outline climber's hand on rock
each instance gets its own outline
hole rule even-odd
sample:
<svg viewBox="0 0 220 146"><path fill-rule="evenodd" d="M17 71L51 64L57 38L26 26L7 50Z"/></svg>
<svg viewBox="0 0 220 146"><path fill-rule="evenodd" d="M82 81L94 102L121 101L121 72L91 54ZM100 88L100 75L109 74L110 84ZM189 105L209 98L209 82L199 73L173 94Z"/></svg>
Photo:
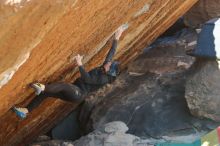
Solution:
<svg viewBox="0 0 220 146"><path fill-rule="evenodd" d="M78 66L82 66L83 65L82 62L83 56L82 56L78 54L79 55L75 56L75 59Z"/></svg>
<svg viewBox="0 0 220 146"><path fill-rule="evenodd" d="M114 35L116 40L119 40L122 34L125 29L124 30L123 26L120 26L117 31L116 31Z"/></svg>

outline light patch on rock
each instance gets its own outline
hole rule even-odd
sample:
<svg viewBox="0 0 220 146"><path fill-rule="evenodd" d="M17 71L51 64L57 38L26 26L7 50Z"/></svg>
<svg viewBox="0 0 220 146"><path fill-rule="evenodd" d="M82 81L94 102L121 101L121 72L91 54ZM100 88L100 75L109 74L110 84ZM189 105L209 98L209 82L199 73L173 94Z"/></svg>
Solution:
<svg viewBox="0 0 220 146"><path fill-rule="evenodd" d="M191 41L193 42L189 42L187 45L188 47L197 45L197 41Z"/></svg>
<svg viewBox="0 0 220 146"><path fill-rule="evenodd" d="M199 29L196 29L197 34L199 34L200 33L202 29L201 28L197 28Z"/></svg>
<svg viewBox="0 0 220 146"><path fill-rule="evenodd" d="M219 43L220 39L220 26L219 28L220 24L220 19L219 19L215 22L215 26L213 32L213 33L215 40L214 38L215 50L217 58L219 58L220 56L220 41Z"/></svg>
<svg viewBox="0 0 220 146"><path fill-rule="evenodd" d="M35 39L37 40L28 46L31 46L23 50L27 50L27 52L25 52L21 53L21 54L15 62L15 64L10 68L9 68L0 74L0 88L9 82L9 81L13 76L18 69L27 61L30 55L31 50L34 48L40 43L41 39Z"/></svg>
<svg viewBox="0 0 220 146"><path fill-rule="evenodd" d="M141 9L134 14L134 18L135 18L145 13L149 10L150 6L149 4L145 4L142 8L143 9Z"/></svg>
<svg viewBox="0 0 220 146"><path fill-rule="evenodd" d="M66 146L75 146L73 144L66 142L63 144Z"/></svg>
<svg viewBox="0 0 220 146"><path fill-rule="evenodd" d="M119 132L120 133L124 133L128 131L128 128L126 124L122 122L118 121L117 121L110 123L106 124L104 130L106 131L104 132L110 133Z"/></svg>
<svg viewBox="0 0 220 146"><path fill-rule="evenodd" d="M186 69L190 68L191 65L185 62L179 61L178 60L177 67L184 67Z"/></svg>
<svg viewBox="0 0 220 146"><path fill-rule="evenodd" d="M29 57L30 55L29 51L28 53L25 54L20 56L16 64L12 67L8 69L2 73L0 75L0 88L4 85L8 83L11 78L12 78L15 73L26 61Z"/></svg>
<svg viewBox="0 0 220 146"><path fill-rule="evenodd" d="M219 71L220 69L220 61L217 60L218 66Z"/></svg>
<svg viewBox="0 0 220 146"><path fill-rule="evenodd" d="M140 76L144 75L144 73L134 72L129 72L129 75L132 76Z"/></svg>
<svg viewBox="0 0 220 146"><path fill-rule="evenodd" d="M75 0L71 6L72 9L76 4L77 4L78 0Z"/></svg>
<svg viewBox="0 0 220 146"><path fill-rule="evenodd" d="M14 6L14 5L19 7L23 7L23 4L30 1L31 0L6 0L5 3L5 5L10 5Z"/></svg>
<svg viewBox="0 0 220 146"><path fill-rule="evenodd" d="M186 143L190 143L194 142L199 139L207 133L208 132L204 132L204 131L202 132L193 134L182 136L162 136L162 138L166 141L172 141L174 143L182 143L182 142Z"/></svg>

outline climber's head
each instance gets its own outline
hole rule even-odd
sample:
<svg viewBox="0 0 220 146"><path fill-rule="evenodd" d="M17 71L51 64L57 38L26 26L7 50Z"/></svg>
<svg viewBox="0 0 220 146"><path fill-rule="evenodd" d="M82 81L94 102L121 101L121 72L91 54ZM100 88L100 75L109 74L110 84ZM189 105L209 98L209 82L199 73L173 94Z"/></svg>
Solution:
<svg viewBox="0 0 220 146"><path fill-rule="evenodd" d="M108 62L103 66L105 71L108 75L115 76L117 76L119 72L119 62L115 61L111 62L110 61Z"/></svg>
<svg viewBox="0 0 220 146"><path fill-rule="evenodd" d="M107 73L110 69L112 62L110 61L106 63L103 65L103 67L105 72Z"/></svg>

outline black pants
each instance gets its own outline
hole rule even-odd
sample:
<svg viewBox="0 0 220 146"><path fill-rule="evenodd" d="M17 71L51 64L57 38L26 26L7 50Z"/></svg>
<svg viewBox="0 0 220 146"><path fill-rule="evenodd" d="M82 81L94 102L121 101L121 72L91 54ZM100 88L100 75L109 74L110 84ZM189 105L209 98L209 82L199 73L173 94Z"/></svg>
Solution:
<svg viewBox="0 0 220 146"><path fill-rule="evenodd" d="M45 90L39 95L33 99L27 107L30 113L34 108L35 108L40 105L41 102L48 97L52 97L61 99L66 101L75 102L81 102L83 99L83 95L81 89L76 86L70 83L63 83L57 82L59 83L54 83L46 85L45 86Z"/></svg>

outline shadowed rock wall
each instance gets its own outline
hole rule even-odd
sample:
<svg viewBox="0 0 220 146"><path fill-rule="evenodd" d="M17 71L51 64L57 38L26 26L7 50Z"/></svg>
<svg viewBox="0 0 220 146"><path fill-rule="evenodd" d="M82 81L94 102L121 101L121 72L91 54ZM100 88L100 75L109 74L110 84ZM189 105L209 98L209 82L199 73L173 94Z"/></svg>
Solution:
<svg viewBox="0 0 220 146"><path fill-rule="evenodd" d="M55 81L73 81L78 75L76 65L71 61L71 57L79 53L85 56L84 61L85 65L88 70L102 63L102 62L111 43L110 39L112 35L119 26L128 22L128 28L121 38L117 52L116 58L122 62L122 68L140 54L141 50L152 42L190 8L197 0L134 0L126 0L122 1L114 0L83 0L79 1L75 0L32 0L25 3L15 12L10 15L2 15L5 19L0 24L0 87L0 141L1 145L23 145L29 142L41 133L45 133L61 119L78 105L71 105L58 100L48 99L25 120L21 121L9 109L16 104L24 106L33 98L33 91L29 89L27 85L32 82L37 80L44 83Z"/></svg>
<svg viewBox="0 0 220 146"><path fill-rule="evenodd" d="M220 1L218 0L200 0L188 11L184 17L185 24L189 26L189 27L196 28L201 27L202 24L209 20L220 16L220 8L219 10L220 5Z"/></svg>

